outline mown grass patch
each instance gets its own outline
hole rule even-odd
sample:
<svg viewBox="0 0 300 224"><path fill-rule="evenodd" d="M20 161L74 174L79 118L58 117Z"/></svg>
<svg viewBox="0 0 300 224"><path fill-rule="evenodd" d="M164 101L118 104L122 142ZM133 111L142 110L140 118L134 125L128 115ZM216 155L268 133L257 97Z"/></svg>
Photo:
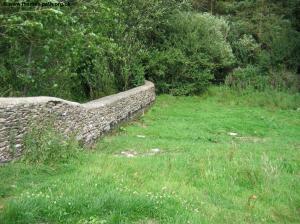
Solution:
<svg viewBox="0 0 300 224"><path fill-rule="evenodd" d="M117 132L100 140L93 151L77 152L77 159L54 165L43 164L35 165L19 162L0 167L0 223L174 223L300 223L300 127L299 96L282 97L288 102L280 101L276 104L259 105L251 98L260 96L262 100L273 101L260 94L239 96L229 93L226 97L224 90L212 89L208 95L200 97L174 97L166 95L159 96L156 103L145 116L124 126ZM122 156L124 151L137 152L133 157ZM157 153L151 153L154 148Z"/></svg>

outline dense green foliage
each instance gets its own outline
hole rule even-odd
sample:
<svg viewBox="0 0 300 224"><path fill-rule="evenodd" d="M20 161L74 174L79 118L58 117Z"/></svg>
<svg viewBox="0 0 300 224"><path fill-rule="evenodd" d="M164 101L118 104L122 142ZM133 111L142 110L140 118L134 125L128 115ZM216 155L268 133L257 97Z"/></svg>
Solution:
<svg viewBox="0 0 300 224"><path fill-rule="evenodd" d="M1 8L1 60L0 66L1 76L1 88L5 95L51 95L80 100L97 97L128 88L135 85L143 84L144 75L138 58L139 44L130 33L126 32L126 25L123 20L126 16L120 8L111 6L103 1L90 1L85 3L78 3L72 7L53 8L41 7L29 7L21 8L11 7Z"/></svg>
<svg viewBox="0 0 300 224"><path fill-rule="evenodd" d="M45 95L58 96L63 98L82 101L121 91L142 84L145 78L155 82L159 92L183 95L196 94L204 91L210 83L223 82L228 74L232 73L226 82L231 86L243 85L244 81L249 83L249 70L255 71L250 78L255 86L278 87L288 89L299 90L299 79L295 74L299 71L300 51L299 16L300 0L246 0L242 1L234 0L118 0L107 0L71 1L71 6L57 7L14 7L4 6L3 2L8 3L17 2L13 0L2 0L0 9L0 96ZM241 80L242 76L246 78L241 85L231 80ZM261 85L260 80L269 80Z"/></svg>
<svg viewBox="0 0 300 224"><path fill-rule="evenodd" d="M229 27L226 21L220 18L215 17L209 14L203 14L192 12L186 12L184 13L179 13L170 18L168 30L169 30L166 42L162 49L152 52L150 59L148 71L149 79L154 80L157 88L161 92L172 93L176 95L184 95L198 93L206 89L210 80L212 80L216 71L230 67L234 62L234 57L230 46L226 39L229 31Z"/></svg>
<svg viewBox="0 0 300 224"><path fill-rule="evenodd" d="M300 0L245 0L241 1L233 0L193 0L194 7L201 11L207 11L217 15L223 16L229 23L231 29L228 36L228 40L232 48L236 61L234 68L237 68L229 78L228 82L232 81L232 77L238 77L239 81L242 75L245 77L241 86L246 82L254 83L253 87L257 86L282 90L285 89L299 90L300 86L299 80L300 62L300 20L299 16L300 12ZM250 70L254 73L249 77ZM236 83L231 84L236 85Z"/></svg>
<svg viewBox="0 0 300 224"><path fill-rule="evenodd" d="M159 96L156 103L142 119L123 127L114 135L106 137L100 141L93 151L78 152L78 159L61 163L57 160L50 166L39 163L33 164L20 161L0 167L0 191L0 224L62 223L67 224L114 224L118 223L131 224L194 224L205 223L209 224L256 223L299 223L300 184L299 179L300 167L299 134L300 130L299 111L293 110L299 106L299 97L286 93L274 93L249 92L242 95L235 91L222 88L213 88L201 97L174 97L166 95ZM121 151L137 151L136 157L125 157ZM51 137L54 142L48 145L61 144L59 139ZM148 154L157 147L161 151L155 155ZM48 139L44 144L42 137L38 143L46 146ZM45 152L45 158L51 154ZM230 133L238 134L233 137Z"/></svg>

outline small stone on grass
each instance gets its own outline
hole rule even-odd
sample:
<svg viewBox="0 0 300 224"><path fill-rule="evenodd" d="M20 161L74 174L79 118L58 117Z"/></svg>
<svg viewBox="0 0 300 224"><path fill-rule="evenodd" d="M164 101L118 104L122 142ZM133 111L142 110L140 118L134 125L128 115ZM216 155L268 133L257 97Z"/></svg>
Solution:
<svg viewBox="0 0 300 224"><path fill-rule="evenodd" d="M136 157L138 153L134 151L122 151L121 154L121 156L128 157L129 158Z"/></svg>
<svg viewBox="0 0 300 224"><path fill-rule="evenodd" d="M147 152L143 153L139 153L133 150L122 151L121 153L116 155L117 156L123 157L132 158L140 156L142 157L145 156L153 156L161 152L162 151L158 148L154 148L152 149L151 149Z"/></svg>
<svg viewBox="0 0 300 224"><path fill-rule="evenodd" d="M159 148L156 148L149 150L154 153L159 153L160 151L160 149Z"/></svg>
<svg viewBox="0 0 300 224"><path fill-rule="evenodd" d="M233 136L237 136L239 134L234 132L229 132L228 135Z"/></svg>

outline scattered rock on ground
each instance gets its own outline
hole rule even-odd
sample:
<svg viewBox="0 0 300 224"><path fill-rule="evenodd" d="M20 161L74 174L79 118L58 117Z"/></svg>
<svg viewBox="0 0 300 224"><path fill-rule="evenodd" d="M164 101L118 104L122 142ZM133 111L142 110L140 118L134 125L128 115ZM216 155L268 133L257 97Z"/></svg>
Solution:
<svg viewBox="0 0 300 224"><path fill-rule="evenodd" d="M256 143L259 142L265 142L266 140L266 139L258 137L254 137L250 136L248 137L237 137L237 139L244 141Z"/></svg>
<svg viewBox="0 0 300 224"><path fill-rule="evenodd" d="M120 156L126 157L130 158L135 157L139 154L138 153L134 151L122 151L120 154Z"/></svg>
<svg viewBox="0 0 300 224"><path fill-rule="evenodd" d="M234 132L229 132L228 135L233 136L237 136L239 134Z"/></svg>
<svg viewBox="0 0 300 224"><path fill-rule="evenodd" d="M141 157L146 156L153 156L159 153L161 153L161 150L158 148L154 148L152 149L151 149L147 152L139 153L133 150L122 151L121 153L116 155L117 156L123 157L132 158L139 156Z"/></svg>
<svg viewBox="0 0 300 224"><path fill-rule="evenodd" d="M138 224L159 224L159 222L155 220L149 219L147 220L141 220L135 223Z"/></svg>
<svg viewBox="0 0 300 224"><path fill-rule="evenodd" d="M155 149L151 149L150 151L155 153L159 153L160 151L160 149L158 148L153 148Z"/></svg>

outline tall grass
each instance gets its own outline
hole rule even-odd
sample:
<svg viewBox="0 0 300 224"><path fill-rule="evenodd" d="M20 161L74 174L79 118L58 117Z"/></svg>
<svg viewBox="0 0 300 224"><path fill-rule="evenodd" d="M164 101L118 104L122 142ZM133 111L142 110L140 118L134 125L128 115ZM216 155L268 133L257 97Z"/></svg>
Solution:
<svg viewBox="0 0 300 224"><path fill-rule="evenodd" d="M67 162L69 160L78 156L78 152L82 149L79 145L78 141L74 137L70 137L64 136L56 131L53 127L50 126L41 128L42 127L35 127L31 129L29 133L25 137L24 148L24 152L21 160L26 163L35 164L44 164L48 165Z"/></svg>
<svg viewBox="0 0 300 224"><path fill-rule="evenodd" d="M222 86L216 87L212 86L204 95L204 97L212 97L216 99L220 102L224 102L225 105L229 103L234 105L238 105L260 107L271 109L282 109L297 110L300 106L300 93L298 92L294 93L290 93L285 91L279 91L272 89L268 89L261 91L249 87L242 90L237 90L226 86Z"/></svg>

